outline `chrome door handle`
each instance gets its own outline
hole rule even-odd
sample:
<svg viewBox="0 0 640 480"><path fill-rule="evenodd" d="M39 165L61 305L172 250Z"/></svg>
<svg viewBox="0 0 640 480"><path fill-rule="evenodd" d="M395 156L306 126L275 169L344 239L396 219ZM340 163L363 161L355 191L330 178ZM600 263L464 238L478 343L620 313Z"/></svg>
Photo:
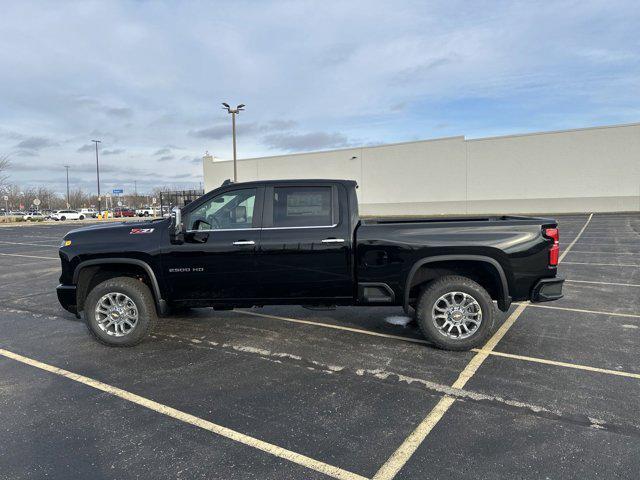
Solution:
<svg viewBox="0 0 640 480"><path fill-rule="evenodd" d="M234 240L233 245L241 246L242 245L255 245L255 242L251 240L247 241L241 240L243 241L235 241Z"/></svg>
<svg viewBox="0 0 640 480"><path fill-rule="evenodd" d="M328 239L324 239L320 242L325 243L344 243L345 240L341 238L326 238Z"/></svg>

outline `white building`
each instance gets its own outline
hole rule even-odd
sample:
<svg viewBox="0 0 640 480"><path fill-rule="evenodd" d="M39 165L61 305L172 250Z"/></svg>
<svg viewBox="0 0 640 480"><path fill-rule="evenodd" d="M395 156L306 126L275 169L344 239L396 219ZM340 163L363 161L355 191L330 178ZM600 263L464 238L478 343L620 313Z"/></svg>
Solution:
<svg viewBox="0 0 640 480"><path fill-rule="evenodd" d="M407 215L505 213L538 213L640 211L640 123L632 124L476 139L467 139L463 136L376 146L238 160L238 180L309 178L335 178L356 180L360 187L358 191L361 213L367 215ZM217 187L226 179L233 178L233 163L206 156L203 160L205 187L207 191Z"/></svg>

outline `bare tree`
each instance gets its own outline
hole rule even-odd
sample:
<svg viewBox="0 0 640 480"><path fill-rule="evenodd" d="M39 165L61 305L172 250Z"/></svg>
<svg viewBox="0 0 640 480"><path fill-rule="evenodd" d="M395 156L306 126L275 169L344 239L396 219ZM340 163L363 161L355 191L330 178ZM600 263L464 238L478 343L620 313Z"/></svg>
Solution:
<svg viewBox="0 0 640 480"><path fill-rule="evenodd" d="M80 188L77 188L70 191L69 198L69 202L72 208L81 208L89 206L89 195Z"/></svg>
<svg viewBox="0 0 640 480"><path fill-rule="evenodd" d="M1 155L0 158L0 187L3 187L5 183L8 178L8 175L4 174L8 169L10 165L9 156L7 155Z"/></svg>

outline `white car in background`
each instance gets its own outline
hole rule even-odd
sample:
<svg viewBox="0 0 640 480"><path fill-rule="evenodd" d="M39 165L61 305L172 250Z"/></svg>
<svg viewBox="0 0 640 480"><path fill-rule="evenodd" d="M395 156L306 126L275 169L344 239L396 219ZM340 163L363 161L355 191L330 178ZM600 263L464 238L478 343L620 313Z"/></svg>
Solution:
<svg viewBox="0 0 640 480"><path fill-rule="evenodd" d="M51 213L51 219L58 221L71 220L83 220L87 216L75 210L59 210Z"/></svg>
<svg viewBox="0 0 640 480"><path fill-rule="evenodd" d="M23 220L28 220L32 221L43 220L45 219L45 217L42 213L37 211L32 211L34 212L29 212L26 214L22 216Z"/></svg>
<svg viewBox="0 0 640 480"><path fill-rule="evenodd" d="M159 216L160 213L158 208L149 207L145 207L145 208L136 209L135 213L138 217Z"/></svg>
<svg viewBox="0 0 640 480"><path fill-rule="evenodd" d="M95 209L89 208L83 208L79 210L80 214L85 216L87 218L96 218L97 216L97 212Z"/></svg>

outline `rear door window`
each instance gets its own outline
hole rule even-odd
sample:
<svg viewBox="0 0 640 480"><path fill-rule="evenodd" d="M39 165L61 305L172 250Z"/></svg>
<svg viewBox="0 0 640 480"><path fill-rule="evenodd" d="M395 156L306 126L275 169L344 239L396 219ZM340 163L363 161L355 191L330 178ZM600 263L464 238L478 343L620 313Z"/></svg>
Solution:
<svg viewBox="0 0 640 480"><path fill-rule="evenodd" d="M333 226L333 215L332 188L328 186L311 186L307 187L275 187L273 202L273 227L294 227Z"/></svg>

